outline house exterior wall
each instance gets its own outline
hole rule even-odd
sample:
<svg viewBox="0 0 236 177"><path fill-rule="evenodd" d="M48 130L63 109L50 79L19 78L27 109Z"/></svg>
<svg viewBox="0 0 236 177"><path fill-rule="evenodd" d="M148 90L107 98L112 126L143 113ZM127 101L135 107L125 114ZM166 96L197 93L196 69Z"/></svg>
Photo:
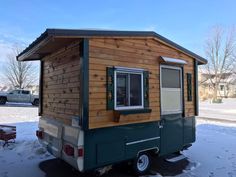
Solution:
<svg viewBox="0 0 236 177"><path fill-rule="evenodd" d="M236 84L232 85L230 85L229 88L229 97L231 97L236 98Z"/></svg>
<svg viewBox="0 0 236 177"><path fill-rule="evenodd" d="M164 56L169 57L183 59L188 63L184 67L184 107L185 117L195 116L195 109L194 96L192 97L192 101L187 101L187 78L186 73L192 73L192 96L195 92L194 77L194 59L177 50L170 47L151 38L91 38L89 41L89 128L97 128L134 123L140 123L160 120L160 61L161 63L160 56ZM150 113L145 113L126 115L120 115L120 122L114 122L114 111L106 109L107 105L106 100L106 68L114 66L136 68L141 68L149 71L149 107L153 111Z"/></svg>
<svg viewBox="0 0 236 177"><path fill-rule="evenodd" d="M230 97L231 98L235 98L236 96L236 85L235 76L233 73L232 75L226 78L227 79L222 79L222 80L219 84L219 86L217 92L217 96L220 98L226 98ZM208 79L206 78L209 77L207 74L198 73L199 77L199 94L200 100L204 100L213 98L214 91L212 87L211 81Z"/></svg>
<svg viewBox="0 0 236 177"><path fill-rule="evenodd" d="M79 96L80 90L80 68L79 41L65 47L54 53L43 58L43 73L42 77L43 81L42 94L42 110L41 114L43 118L55 119L62 123L66 124L71 125L71 121L74 116L79 116L79 106L80 100Z"/></svg>

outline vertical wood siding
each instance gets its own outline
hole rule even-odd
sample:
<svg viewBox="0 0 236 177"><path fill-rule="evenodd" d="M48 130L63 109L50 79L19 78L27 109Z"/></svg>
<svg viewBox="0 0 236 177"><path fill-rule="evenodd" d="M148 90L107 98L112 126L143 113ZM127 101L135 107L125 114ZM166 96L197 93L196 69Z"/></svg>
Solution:
<svg viewBox="0 0 236 177"><path fill-rule="evenodd" d="M74 116L79 116L79 104L80 78L79 73L80 75L80 64L79 47L79 43L73 43L73 44L62 49L55 53L44 58L43 85L43 109L42 116L45 117L56 119L63 123L67 124L71 124L71 118Z"/></svg>
<svg viewBox="0 0 236 177"><path fill-rule="evenodd" d="M194 98L191 102L187 101L187 78L186 73L191 73L194 78L194 63L194 59L151 38L143 39L135 38L91 38L89 44L89 128L94 128L118 125L159 120L160 118L160 74L159 76L160 68L160 56L163 56L182 59L186 60L188 64L184 66L184 81L185 109L185 116L194 116ZM118 123L113 121L113 111L106 110L106 67L111 66L116 66L137 68L141 68L149 71L149 100L152 111L151 113L127 115L120 117L120 121ZM192 79L193 88L192 93L194 96L194 80Z"/></svg>

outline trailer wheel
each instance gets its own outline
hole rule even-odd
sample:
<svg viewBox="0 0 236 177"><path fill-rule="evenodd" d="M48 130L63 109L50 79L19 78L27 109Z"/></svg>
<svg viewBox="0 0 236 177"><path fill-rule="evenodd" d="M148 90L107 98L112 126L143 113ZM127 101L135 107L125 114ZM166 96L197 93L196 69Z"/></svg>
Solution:
<svg viewBox="0 0 236 177"><path fill-rule="evenodd" d="M133 164L133 168L134 172L138 175L142 175L146 173L149 170L151 162L150 155L147 153L141 153L141 155L140 153L136 159L135 158Z"/></svg>
<svg viewBox="0 0 236 177"><path fill-rule="evenodd" d="M7 99L5 98L7 97L0 97L0 105L6 104Z"/></svg>

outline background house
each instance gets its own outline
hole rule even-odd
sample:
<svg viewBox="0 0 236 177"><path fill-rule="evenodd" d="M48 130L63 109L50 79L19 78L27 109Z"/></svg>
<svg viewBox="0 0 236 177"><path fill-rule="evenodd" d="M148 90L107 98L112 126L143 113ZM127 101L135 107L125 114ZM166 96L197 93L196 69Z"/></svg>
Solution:
<svg viewBox="0 0 236 177"><path fill-rule="evenodd" d="M236 97L236 73L224 73L223 75L222 73L222 78L220 82L218 87L217 96L220 98L225 98L232 97L230 98ZM205 100L213 97L213 93L214 91L212 87L213 84L214 86L214 80L215 76L214 74L200 73L199 74L199 95L201 100Z"/></svg>

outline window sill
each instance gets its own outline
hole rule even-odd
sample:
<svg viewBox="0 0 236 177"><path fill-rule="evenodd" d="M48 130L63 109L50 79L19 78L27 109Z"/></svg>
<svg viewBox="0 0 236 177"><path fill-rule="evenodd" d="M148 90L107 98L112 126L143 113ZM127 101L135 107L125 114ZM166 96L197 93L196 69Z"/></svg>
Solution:
<svg viewBox="0 0 236 177"><path fill-rule="evenodd" d="M151 113L152 111L152 109L146 108L142 109L138 109L122 110L114 110L114 120L115 122L119 122L120 118L120 115L125 115L136 114L147 113Z"/></svg>

